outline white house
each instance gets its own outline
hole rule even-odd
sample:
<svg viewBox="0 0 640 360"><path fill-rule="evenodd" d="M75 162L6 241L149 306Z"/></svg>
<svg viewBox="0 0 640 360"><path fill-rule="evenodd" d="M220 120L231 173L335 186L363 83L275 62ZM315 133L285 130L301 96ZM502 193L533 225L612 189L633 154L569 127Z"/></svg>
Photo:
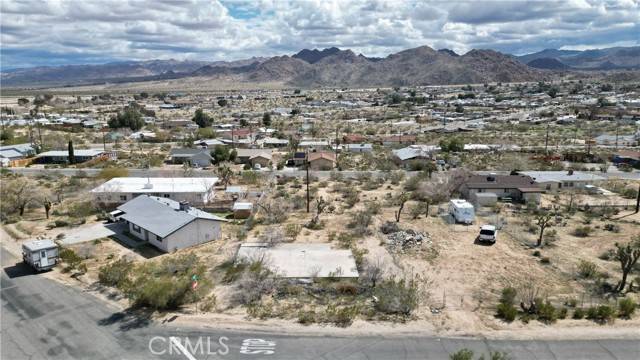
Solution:
<svg viewBox="0 0 640 360"><path fill-rule="evenodd" d="M221 223L226 220L192 207L187 203L154 196L143 195L137 197L118 207L123 214L119 216L119 220L127 222L129 234L147 242L165 252L177 250L219 239L221 235Z"/></svg>
<svg viewBox="0 0 640 360"><path fill-rule="evenodd" d="M96 202L106 205L113 205L125 203L139 195L143 194L165 198L180 202L188 202L194 205L205 205L213 199L214 195L214 186L218 181L217 177L198 178L200 177L184 178L122 177L114 178L95 188L91 191Z"/></svg>
<svg viewBox="0 0 640 360"><path fill-rule="evenodd" d="M569 170L567 171L524 171L520 173L530 177L543 188L550 191L565 189L577 189L584 188L585 185L592 185L606 180L606 178L602 176L587 172Z"/></svg>

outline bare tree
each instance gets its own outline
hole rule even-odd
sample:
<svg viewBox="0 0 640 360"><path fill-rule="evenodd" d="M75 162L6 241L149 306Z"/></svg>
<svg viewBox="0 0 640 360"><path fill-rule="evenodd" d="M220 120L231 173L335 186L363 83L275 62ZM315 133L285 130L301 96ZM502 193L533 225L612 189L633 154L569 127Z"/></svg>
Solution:
<svg viewBox="0 0 640 360"><path fill-rule="evenodd" d="M38 194L36 182L26 177L19 177L9 181L3 181L2 188L2 204L3 212L7 213L18 212L21 217L24 213L25 209L32 202L36 201Z"/></svg>
<svg viewBox="0 0 640 360"><path fill-rule="evenodd" d="M281 227L275 226L269 226L260 234L259 238L260 242L265 243L270 247L272 247L284 241L285 239L285 235Z"/></svg>
<svg viewBox="0 0 640 360"><path fill-rule="evenodd" d="M552 226L551 221L553 217L552 213L547 212L543 212L535 217L536 221L536 225L538 226L540 230L539 235L537 242L537 247L541 247L543 244L543 237L545 229Z"/></svg>
<svg viewBox="0 0 640 360"><path fill-rule="evenodd" d="M385 265L382 259L379 257L372 261L367 261L364 267L363 275L362 279L372 288L375 288L378 282L384 277L385 271Z"/></svg>
<svg viewBox="0 0 640 360"><path fill-rule="evenodd" d="M406 202L408 201L410 197L409 193L405 192L402 192L397 198L396 200L399 206L399 208L395 213L395 218L396 222L400 222L400 220L401 214Z"/></svg>
<svg viewBox="0 0 640 360"><path fill-rule="evenodd" d="M270 201L266 201L263 203L257 203L258 207L263 210L266 224L275 224L284 222L287 219L289 207L288 203L277 202L272 200Z"/></svg>
<svg viewBox="0 0 640 360"><path fill-rule="evenodd" d="M615 288L615 292L619 292L623 291L626 285L628 275L630 273L640 257L640 236L636 236L635 239L625 245L622 245L618 243L615 243L616 249L615 258L620 262L622 271L622 278Z"/></svg>

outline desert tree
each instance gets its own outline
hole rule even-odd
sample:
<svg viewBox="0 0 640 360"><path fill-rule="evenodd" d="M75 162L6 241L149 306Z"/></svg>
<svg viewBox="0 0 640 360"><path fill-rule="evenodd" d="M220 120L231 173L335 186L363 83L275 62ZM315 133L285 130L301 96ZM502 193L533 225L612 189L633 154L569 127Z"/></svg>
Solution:
<svg viewBox="0 0 640 360"><path fill-rule="evenodd" d="M626 244L615 243L616 250L615 251L615 259L620 262L622 273L622 278L615 288L615 292L619 292L623 291L626 285L628 275L630 273L640 257L640 236L636 236L632 241Z"/></svg>
<svg viewBox="0 0 640 360"><path fill-rule="evenodd" d="M371 260L366 261L365 264L362 278L367 286L369 286L374 289L378 283L382 280L385 274L385 265L383 260L378 257L377 259Z"/></svg>
<svg viewBox="0 0 640 360"><path fill-rule="evenodd" d="M231 182L233 175L233 171L229 165L224 163L218 165L216 172L222 184L223 184L226 190L227 187Z"/></svg>
<svg viewBox="0 0 640 360"><path fill-rule="evenodd" d="M261 242L267 244L268 247L272 247L284 241L285 239L285 235L281 227L277 226L267 226L258 238Z"/></svg>
<svg viewBox="0 0 640 360"><path fill-rule="evenodd" d="M52 206L52 202L50 201L48 197L44 197L43 202L43 206L45 210L46 218L47 219L49 219L49 214Z"/></svg>
<svg viewBox="0 0 640 360"><path fill-rule="evenodd" d="M401 192L396 199L396 201L399 207L397 211L395 213L395 218L396 222L400 222L401 214L407 201L410 199L410 194L407 192Z"/></svg>
<svg viewBox="0 0 640 360"><path fill-rule="evenodd" d="M548 212L543 212L535 216L536 224L540 230L538 239L537 240L537 247L541 247L543 244L543 240L544 232L547 228L552 226L551 222L553 218L552 214Z"/></svg>
<svg viewBox="0 0 640 360"><path fill-rule="evenodd" d="M320 222L320 218L321 214L326 212L330 212L333 210L332 207L328 201L321 197L319 197L316 201L316 212L314 216L312 218L307 227L312 228L312 229L316 227L317 227Z"/></svg>
<svg viewBox="0 0 640 360"><path fill-rule="evenodd" d="M255 204L263 211L266 224L276 224L284 222L287 219L289 210L289 204L286 202L280 202L274 200L270 200Z"/></svg>
<svg viewBox="0 0 640 360"><path fill-rule="evenodd" d="M18 212L21 217L24 214L26 207L37 200L38 193L37 188L37 183L29 178L22 177L18 177L9 181L4 180L1 187L2 197L2 211L4 216L9 213Z"/></svg>

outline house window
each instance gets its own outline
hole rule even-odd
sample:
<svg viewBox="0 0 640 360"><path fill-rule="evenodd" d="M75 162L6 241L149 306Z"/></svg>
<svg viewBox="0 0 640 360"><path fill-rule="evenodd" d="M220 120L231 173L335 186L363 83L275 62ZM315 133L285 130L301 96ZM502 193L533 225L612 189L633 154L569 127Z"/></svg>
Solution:
<svg viewBox="0 0 640 360"><path fill-rule="evenodd" d="M484 192L484 189L478 189L479 194L480 193Z"/></svg>
<svg viewBox="0 0 640 360"><path fill-rule="evenodd" d="M156 235L156 239L158 242L162 242L163 238Z"/></svg>
<svg viewBox="0 0 640 360"><path fill-rule="evenodd" d="M121 201L125 201L127 200L127 196L125 195L121 195L120 198Z"/></svg>
<svg viewBox="0 0 640 360"><path fill-rule="evenodd" d="M132 227L133 231L140 233L141 232L141 228L138 226L134 224L132 224Z"/></svg>
<svg viewBox="0 0 640 360"><path fill-rule="evenodd" d="M170 198L170 194L164 194L163 197L166 198Z"/></svg>

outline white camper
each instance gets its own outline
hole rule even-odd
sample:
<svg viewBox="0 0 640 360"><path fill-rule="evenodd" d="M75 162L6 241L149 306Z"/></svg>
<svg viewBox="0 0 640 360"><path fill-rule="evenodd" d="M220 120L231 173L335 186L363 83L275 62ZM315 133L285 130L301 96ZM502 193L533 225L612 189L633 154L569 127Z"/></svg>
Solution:
<svg viewBox="0 0 640 360"><path fill-rule="evenodd" d="M449 203L449 212L454 219L456 223L472 224L475 219L474 209L473 205L465 200L461 199L452 199Z"/></svg>
<svg viewBox="0 0 640 360"><path fill-rule="evenodd" d="M22 248L23 258L24 262L30 265L38 271L45 271L53 268L56 264L59 256L58 247L52 240L34 240L23 243Z"/></svg>

